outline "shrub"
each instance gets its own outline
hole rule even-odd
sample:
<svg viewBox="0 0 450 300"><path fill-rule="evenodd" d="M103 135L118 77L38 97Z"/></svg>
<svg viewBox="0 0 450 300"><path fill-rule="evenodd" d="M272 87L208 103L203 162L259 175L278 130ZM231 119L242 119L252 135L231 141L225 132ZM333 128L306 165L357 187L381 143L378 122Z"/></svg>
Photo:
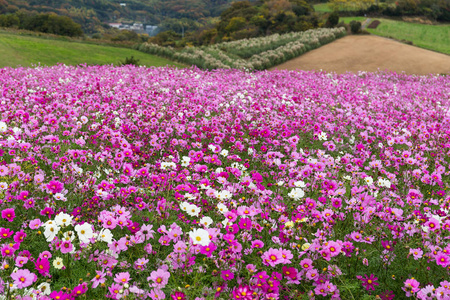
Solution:
<svg viewBox="0 0 450 300"><path fill-rule="evenodd" d="M327 20L327 27L335 27L339 22L339 13L335 11L330 14Z"/></svg>
<svg viewBox="0 0 450 300"><path fill-rule="evenodd" d="M139 66L139 61L141 60L134 58L134 56L129 57L131 58L126 57L124 61L119 61L119 66L130 65Z"/></svg>
<svg viewBox="0 0 450 300"><path fill-rule="evenodd" d="M351 21L350 24L351 32L354 34L358 34L360 32L361 28L361 22L357 21Z"/></svg>

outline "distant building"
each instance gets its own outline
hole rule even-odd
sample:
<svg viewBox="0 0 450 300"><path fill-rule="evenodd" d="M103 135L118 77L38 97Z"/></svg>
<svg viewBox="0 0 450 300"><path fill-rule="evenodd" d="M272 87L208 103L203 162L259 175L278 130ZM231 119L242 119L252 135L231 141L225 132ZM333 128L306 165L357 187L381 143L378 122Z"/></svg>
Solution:
<svg viewBox="0 0 450 300"><path fill-rule="evenodd" d="M141 23L126 24L120 23L109 23L108 25L111 27L116 28L120 30L126 30L133 31L137 33L142 34L146 33L150 35L148 32L147 28ZM153 26L154 28L155 30L157 26Z"/></svg>
<svg viewBox="0 0 450 300"><path fill-rule="evenodd" d="M120 6L126 7L126 3L120 3Z"/></svg>
<svg viewBox="0 0 450 300"><path fill-rule="evenodd" d="M108 24L110 27L117 28L118 28L123 24L119 23L110 23Z"/></svg>
<svg viewBox="0 0 450 300"><path fill-rule="evenodd" d="M158 32L158 26L152 25L146 25L145 28L145 32L150 36L155 36Z"/></svg>

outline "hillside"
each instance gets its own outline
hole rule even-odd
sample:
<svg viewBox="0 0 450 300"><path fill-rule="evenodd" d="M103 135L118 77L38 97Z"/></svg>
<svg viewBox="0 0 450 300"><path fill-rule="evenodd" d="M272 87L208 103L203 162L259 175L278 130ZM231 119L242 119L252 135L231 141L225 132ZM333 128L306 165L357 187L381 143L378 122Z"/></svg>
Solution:
<svg viewBox="0 0 450 300"><path fill-rule="evenodd" d="M335 72L340 74L348 72L358 73L360 71L374 72L378 70L385 71L385 70L392 71L399 73L403 72L410 74L426 75L432 73L445 73L450 74L450 56L408 45L382 37L362 35L353 35L344 37L324 46L272 68L269 70L323 70L327 72Z"/></svg>
<svg viewBox="0 0 450 300"><path fill-rule="evenodd" d="M30 0L26 1L18 0L0 0L0 13L13 13L20 10L24 12L53 12L59 15L65 15L70 17L83 26L84 31L89 33L101 31L102 27L102 22L113 22L118 20L143 22L149 24L158 24L165 19L174 18L185 18L194 20L198 20L207 17L218 16L220 13L230 1L228 0L187 0L183 1L173 0L122 0L118 1L112 0Z"/></svg>
<svg viewBox="0 0 450 300"><path fill-rule="evenodd" d="M34 64L49 65L49 66L61 63L68 65L88 64L92 65L97 64L101 65L106 64L116 64L128 57L133 56L140 60L139 63L146 66L164 66L169 65L179 67L183 67L183 65L166 59L127 48L123 48L82 43L39 38L35 37L23 36L7 33L0 32L0 68L7 67L30 66Z"/></svg>

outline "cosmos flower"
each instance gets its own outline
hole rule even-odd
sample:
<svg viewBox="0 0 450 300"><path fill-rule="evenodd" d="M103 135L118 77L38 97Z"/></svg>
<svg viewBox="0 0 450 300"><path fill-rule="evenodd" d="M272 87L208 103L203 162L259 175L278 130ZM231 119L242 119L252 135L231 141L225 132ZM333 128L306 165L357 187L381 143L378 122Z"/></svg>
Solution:
<svg viewBox="0 0 450 300"><path fill-rule="evenodd" d="M20 269L10 275L13 280L14 280L14 284L20 289L30 286L32 284L37 281L37 276L33 273L26 269Z"/></svg>
<svg viewBox="0 0 450 300"><path fill-rule="evenodd" d="M375 286L377 286L380 284L376 281L378 281L378 278L373 275L375 274L372 274L368 277L367 275L361 276L355 276L362 281L362 285L367 289L365 290L375 290Z"/></svg>
<svg viewBox="0 0 450 300"><path fill-rule="evenodd" d="M207 231L203 229L195 229L189 232L189 237L190 237L192 242L194 245L198 245L205 246L209 244L211 240L210 239L208 231Z"/></svg>

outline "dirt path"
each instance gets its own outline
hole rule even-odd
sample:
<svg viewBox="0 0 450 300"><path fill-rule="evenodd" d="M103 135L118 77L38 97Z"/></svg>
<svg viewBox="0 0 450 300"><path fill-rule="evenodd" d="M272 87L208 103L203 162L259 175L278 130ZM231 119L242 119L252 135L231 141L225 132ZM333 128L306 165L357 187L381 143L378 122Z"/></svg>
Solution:
<svg viewBox="0 0 450 300"><path fill-rule="evenodd" d="M450 73L450 56L408 45L382 37L365 35L361 36L347 36L328 44L282 64L271 68L270 70L321 70L339 73L365 71L369 71L373 72L379 70L384 71L386 70L398 72L398 73L403 71L408 74L415 74L424 75L432 73Z"/></svg>

